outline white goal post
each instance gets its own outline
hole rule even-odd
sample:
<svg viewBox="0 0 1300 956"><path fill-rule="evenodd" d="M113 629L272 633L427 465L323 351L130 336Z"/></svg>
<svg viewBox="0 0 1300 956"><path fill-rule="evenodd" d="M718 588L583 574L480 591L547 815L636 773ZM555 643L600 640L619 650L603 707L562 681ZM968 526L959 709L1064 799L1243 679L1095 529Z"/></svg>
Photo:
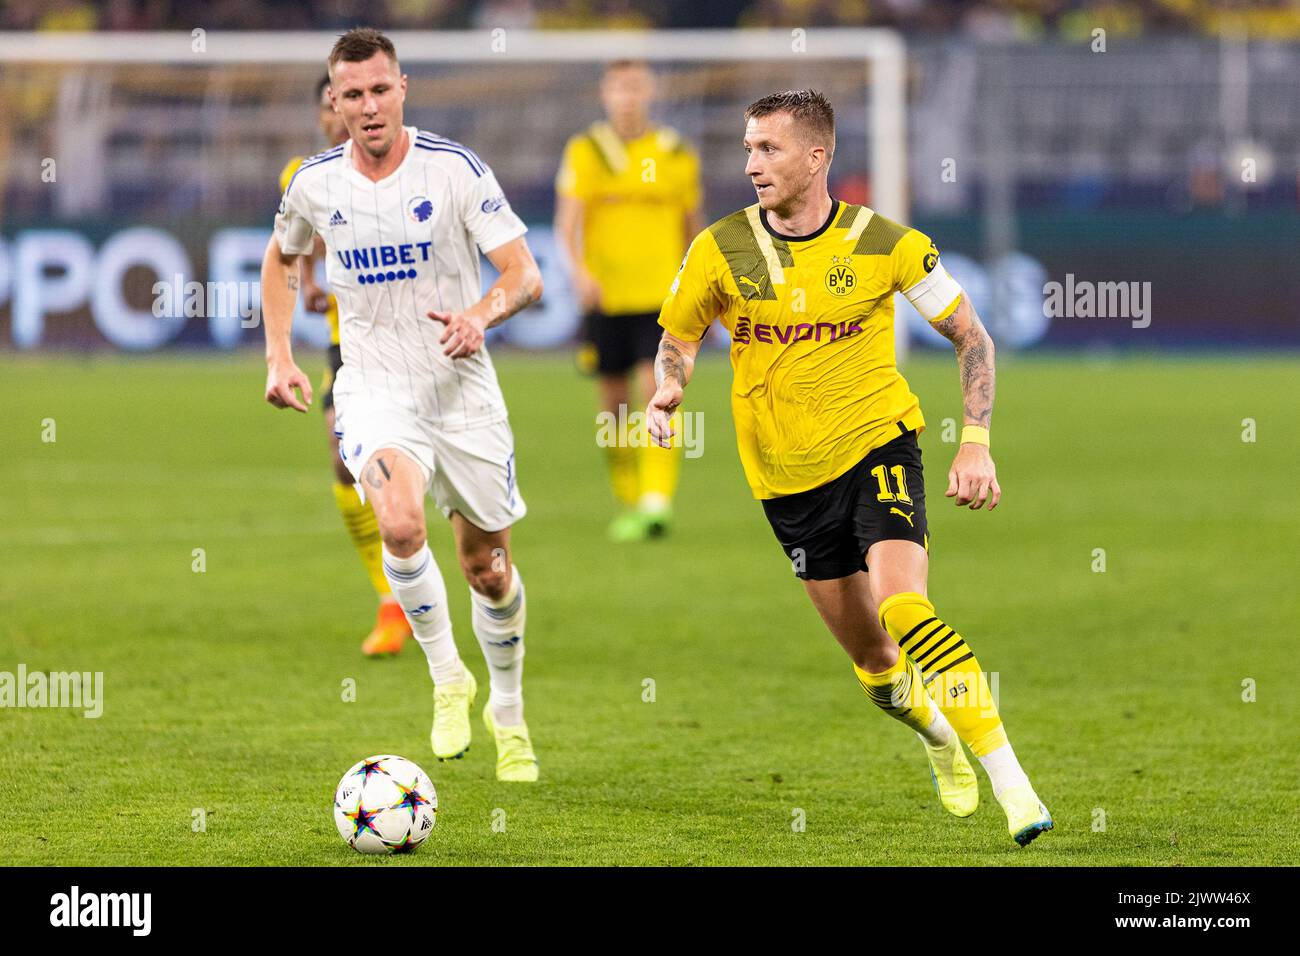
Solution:
<svg viewBox="0 0 1300 956"><path fill-rule="evenodd" d="M801 60L861 62L867 107L866 125L872 207L893 219L908 222L906 173L907 139L905 104L906 47L902 36L893 30L872 28L609 31L543 31L508 29L462 31L394 31L389 33L403 62L431 64L594 62L631 58L657 62L690 61L797 62ZM0 33L0 64L89 65L322 64L337 34L333 32L248 32L195 30L191 32L135 33ZM906 321L896 322L897 355L901 363L906 353Z"/></svg>

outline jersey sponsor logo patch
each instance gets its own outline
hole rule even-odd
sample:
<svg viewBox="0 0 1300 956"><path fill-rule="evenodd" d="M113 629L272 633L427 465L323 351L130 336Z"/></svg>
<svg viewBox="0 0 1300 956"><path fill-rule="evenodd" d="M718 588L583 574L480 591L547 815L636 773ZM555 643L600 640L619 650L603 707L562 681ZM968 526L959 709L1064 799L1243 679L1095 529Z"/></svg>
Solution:
<svg viewBox="0 0 1300 956"><path fill-rule="evenodd" d="M842 257L832 256L832 264L825 276L825 289L836 297L847 297L855 290L858 280L855 272L851 267L851 256Z"/></svg>
<svg viewBox="0 0 1300 956"><path fill-rule="evenodd" d="M486 214L494 213L508 204L503 194L499 194L483 201L480 207L482 212Z"/></svg>
<svg viewBox="0 0 1300 956"><path fill-rule="evenodd" d="M923 265L924 271L928 274L932 271L937 263L939 254L936 246L932 242L930 245L930 251L926 253L923 259Z"/></svg>
<svg viewBox="0 0 1300 956"><path fill-rule="evenodd" d="M417 224L427 222L431 217L433 213L433 206L431 201L427 197L419 196L412 199L408 202L407 207L408 213L411 219Z"/></svg>
<svg viewBox="0 0 1300 956"><path fill-rule="evenodd" d="M342 215L340 210L336 209L328 222L328 226L331 227L339 226L348 224L348 220Z"/></svg>
<svg viewBox="0 0 1300 956"><path fill-rule="evenodd" d="M859 321L832 323L803 323L782 325L763 323L752 323L748 317L742 316L737 319L732 335L733 342L746 345L752 341L769 344L777 344L785 347L798 342L810 341L819 342L823 340L833 341L865 331Z"/></svg>
<svg viewBox="0 0 1300 956"><path fill-rule="evenodd" d="M372 269L383 267L412 265L430 261L432 241L375 246L336 250L336 255L345 269Z"/></svg>

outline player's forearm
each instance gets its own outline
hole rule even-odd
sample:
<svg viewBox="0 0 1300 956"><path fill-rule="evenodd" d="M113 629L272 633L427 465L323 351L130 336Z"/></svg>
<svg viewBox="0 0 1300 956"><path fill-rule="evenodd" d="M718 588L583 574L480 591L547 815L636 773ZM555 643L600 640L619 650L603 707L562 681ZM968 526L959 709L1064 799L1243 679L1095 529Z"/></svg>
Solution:
<svg viewBox="0 0 1300 956"><path fill-rule="evenodd" d="M268 363L292 359L291 342L292 317L300 283L298 257L285 257L273 238L265 253L261 273L262 321L266 343L266 355Z"/></svg>
<svg viewBox="0 0 1300 956"><path fill-rule="evenodd" d="M670 380L674 381L683 388L688 384L693 371L698 342L693 350L690 345L665 332L659 346L654 365L656 384L661 385Z"/></svg>
<svg viewBox="0 0 1300 956"><path fill-rule="evenodd" d="M484 330L498 325L539 299L542 292L542 281L540 271L534 263L512 263L502 272L485 297L468 310L468 314L482 322Z"/></svg>
<svg viewBox="0 0 1300 956"><path fill-rule="evenodd" d="M964 406L964 424L981 426L987 429L990 425L995 393L994 344L965 294L951 316L933 323L935 329L945 336L953 345L957 359Z"/></svg>
<svg viewBox="0 0 1300 956"><path fill-rule="evenodd" d="M987 429L990 425L995 393L995 383L994 344L982 325L976 324L962 336L955 346L964 406L964 424L981 426Z"/></svg>

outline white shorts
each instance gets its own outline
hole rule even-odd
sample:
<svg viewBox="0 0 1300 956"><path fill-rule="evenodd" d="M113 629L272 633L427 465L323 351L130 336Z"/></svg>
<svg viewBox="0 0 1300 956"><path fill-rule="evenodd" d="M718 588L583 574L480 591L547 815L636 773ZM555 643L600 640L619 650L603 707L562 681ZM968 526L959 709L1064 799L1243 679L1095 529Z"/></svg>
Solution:
<svg viewBox="0 0 1300 956"><path fill-rule="evenodd" d="M399 448L418 464L424 476L426 493L430 493L446 518L454 510L481 530L494 533L512 525L526 514L526 506L517 486L514 457L513 434L507 419L467 430L450 431L439 429L413 411L372 392L335 394L335 433L339 440L340 457L354 478L363 502L366 498L360 474L373 454L383 448Z"/></svg>

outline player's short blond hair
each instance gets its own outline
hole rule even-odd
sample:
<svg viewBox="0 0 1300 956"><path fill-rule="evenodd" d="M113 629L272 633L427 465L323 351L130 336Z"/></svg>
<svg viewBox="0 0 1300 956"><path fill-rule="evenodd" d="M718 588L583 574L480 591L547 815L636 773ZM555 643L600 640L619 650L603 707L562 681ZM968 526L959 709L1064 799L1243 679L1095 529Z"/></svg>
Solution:
<svg viewBox="0 0 1300 956"><path fill-rule="evenodd" d="M772 93L750 104L744 115L746 120L787 112L792 118L797 128L806 139L825 148L828 162L835 152L835 129L833 108L823 94L816 90L806 89Z"/></svg>
<svg viewBox="0 0 1300 956"><path fill-rule="evenodd" d="M340 36L334 45L327 61L327 66L331 75L334 65L339 62L365 62L376 54L382 52L398 67L398 61L394 45L391 40L377 29L366 27L351 28Z"/></svg>

